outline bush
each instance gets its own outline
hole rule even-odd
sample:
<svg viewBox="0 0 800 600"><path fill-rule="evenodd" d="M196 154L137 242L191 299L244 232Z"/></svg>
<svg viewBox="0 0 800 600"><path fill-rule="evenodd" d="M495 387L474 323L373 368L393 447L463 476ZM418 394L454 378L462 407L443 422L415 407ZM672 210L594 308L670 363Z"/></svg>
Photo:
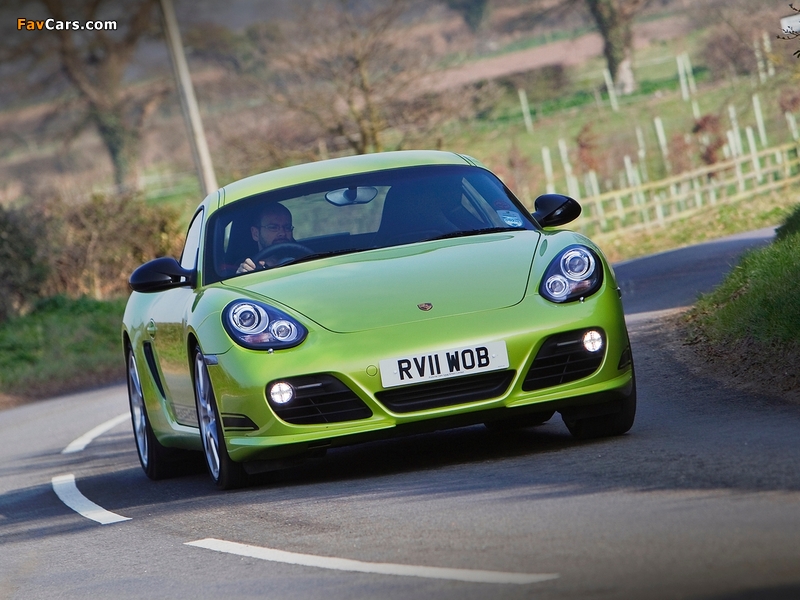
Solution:
<svg viewBox="0 0 800 600"><path fill-rule="evenodd" d="M778 229L776 240L769 246L747 253L718 288L701 298L689 314L689 320L697 338L706 340L716 347L734 346L744 341L784 348L788 352L799 352L800 346L797 341L796 331L800 328L800 206L797 206Z"/></svg>
<svg viewBox="0 0 800 600"><path fill-rule="evenodd" d="M706 39L704 48L702 52L702 58L714 79L721 79L733 75L748 75L756 72L757 67L752 42L754 36L748 28L747 37L740 34L725 24L712 29Z"/></svg>
<svg viewBox="0 0 800 600"><path fill-rule="evenodd" d="M8 210L0 206L0 323L23 311L37 298L44 283L47 272L47 266L40 254L37 244L37 230L41 231L41 225L18 210Z"/></svg>
<svg viewBox="0 0 800 600"><path fill-rule="evenodd" d="M776 229L776 239L781 240L795 234L800 233L800 205L798 205L789 215L781 226Z"/></svg>
<svg viewBox="0 0 800 600"><path fill-rule="evenodd" d="M77 204L68 204L58 199L38 206L39 217L47 230L45 254L51 271L43 290L48 295L63 295L73 298L88 296L98 300L122 296L128 293L127 279L133 270L146 261L161 256L178 254L184 241L179 211L171 207L151 206L138 198L126 195L113 197L96 195L88 202Z"/></svg>

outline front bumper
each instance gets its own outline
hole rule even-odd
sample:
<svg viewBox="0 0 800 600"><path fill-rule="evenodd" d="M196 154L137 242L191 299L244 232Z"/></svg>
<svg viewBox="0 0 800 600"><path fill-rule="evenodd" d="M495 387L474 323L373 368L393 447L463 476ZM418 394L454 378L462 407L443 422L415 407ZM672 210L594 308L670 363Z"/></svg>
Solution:
<svg viewBox="0 0 800 600"><path fill-rule="evenodd" d="M615 290L607 288L586 301L555 305L534 294L515 306L499 310L429 320L423 322L345 334L333 333L318 327L309 327L308 339L298 347L271 353L235 347L217 357L217 364L208 367L225 427L225 439L230 457L238 461L270 460L313 452L326 448L402 434L467 425L533 412L581 410L580 406L609 406L630 393L633 384L629 342L620 300ZM503 340L507 345L510 379L498 395L441 406L427 405L419 410L393 409L379 399L383 390L378 366L381 359ZM280 378L301 378L312 374L330 376L341 382L372 414L358 419L331 423L291 424L279 418L266 399L266 384ZM531 389L529 370L546 341L562 333L596 327L604 332L605 344L602 360L591 374L572 381Z"/></svg>

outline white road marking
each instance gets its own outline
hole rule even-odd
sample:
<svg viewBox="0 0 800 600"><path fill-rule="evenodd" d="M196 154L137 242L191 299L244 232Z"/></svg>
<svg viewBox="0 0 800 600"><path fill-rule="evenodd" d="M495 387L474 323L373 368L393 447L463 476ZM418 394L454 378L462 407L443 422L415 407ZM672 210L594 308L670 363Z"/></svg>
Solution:
<svg viewBox="0 0 800 600"><path fill-rule="evenodd" d="M121 423L130 418L130 413L126 412L97 426L79 437L70 443L61 453L66 454L82 451L90 443L96 438Z"/></svg>
<svg viewBox="0 0 800 600"><path fill-rule="evenodd" d="M208 549L220 552L275 562L345 571L387 575L406 576L480 583L503 584L516 584L521 585L541 582L558 578L559 574L535 574L418 566L386 563L373 563L347 559L301 554L210 538L185 543L186 545Z"/></svg>
<svg viewBox="0 0 800 600"><path fill-rule="evenodd" d="M130 520L130 518L122 516L104 509L81 494L76 485L74 474L55 476L52 480L53 490L63 503L84 517L92 520L104 525Z"/></svg>

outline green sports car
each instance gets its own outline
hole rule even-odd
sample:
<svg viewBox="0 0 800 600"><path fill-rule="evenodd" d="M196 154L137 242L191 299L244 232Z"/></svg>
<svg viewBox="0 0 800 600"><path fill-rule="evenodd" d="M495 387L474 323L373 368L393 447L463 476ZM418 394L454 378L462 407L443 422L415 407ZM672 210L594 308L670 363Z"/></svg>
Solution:
<svg viewBox="0 0 800 600"><path fill-rule="evenodd" d="M192 218L181 259L159 258L140 266L130 277L132 292L125 312L122 333L134 434L141 466L153 480L178 472L187 462L187 451L201 451L213 480L220 489L242 486L248 475L286 466L334 447L401 434L483 423L500 429L541 425L557 412L576 438L621 435L633 426L636 404L634 369L619 291L612 271L600 250L586 236L554 228L574 220L582 210L574 199L552 193L538 197L531 215L497 177L471 157L448 152L402 151L334 159L272 171L231 183L206 197Z"/></svg>

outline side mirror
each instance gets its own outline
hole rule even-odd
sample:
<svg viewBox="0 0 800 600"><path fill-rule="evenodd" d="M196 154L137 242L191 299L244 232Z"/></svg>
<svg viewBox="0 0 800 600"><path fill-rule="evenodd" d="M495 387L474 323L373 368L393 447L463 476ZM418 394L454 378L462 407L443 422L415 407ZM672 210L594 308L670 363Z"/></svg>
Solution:
<svg viewBox="0 0 800 600"><path fill-rule="evenodd" d="M138 292L155 292L177 287L194 285L195 272L182 268L176 259L170 257L161 257L148 262L137 268L131 275L129 279L129 285L132 290Z"/></svg>
<svg viewBox="0 0 800 600"><path fill-rule="evenodd" d="M576 219L581 213L581 207L579 203L570 197L559 194L547 194L539 196L535 201L534 206L535 211L531 214L542 227L554 227L566 224Z"/></svg>

